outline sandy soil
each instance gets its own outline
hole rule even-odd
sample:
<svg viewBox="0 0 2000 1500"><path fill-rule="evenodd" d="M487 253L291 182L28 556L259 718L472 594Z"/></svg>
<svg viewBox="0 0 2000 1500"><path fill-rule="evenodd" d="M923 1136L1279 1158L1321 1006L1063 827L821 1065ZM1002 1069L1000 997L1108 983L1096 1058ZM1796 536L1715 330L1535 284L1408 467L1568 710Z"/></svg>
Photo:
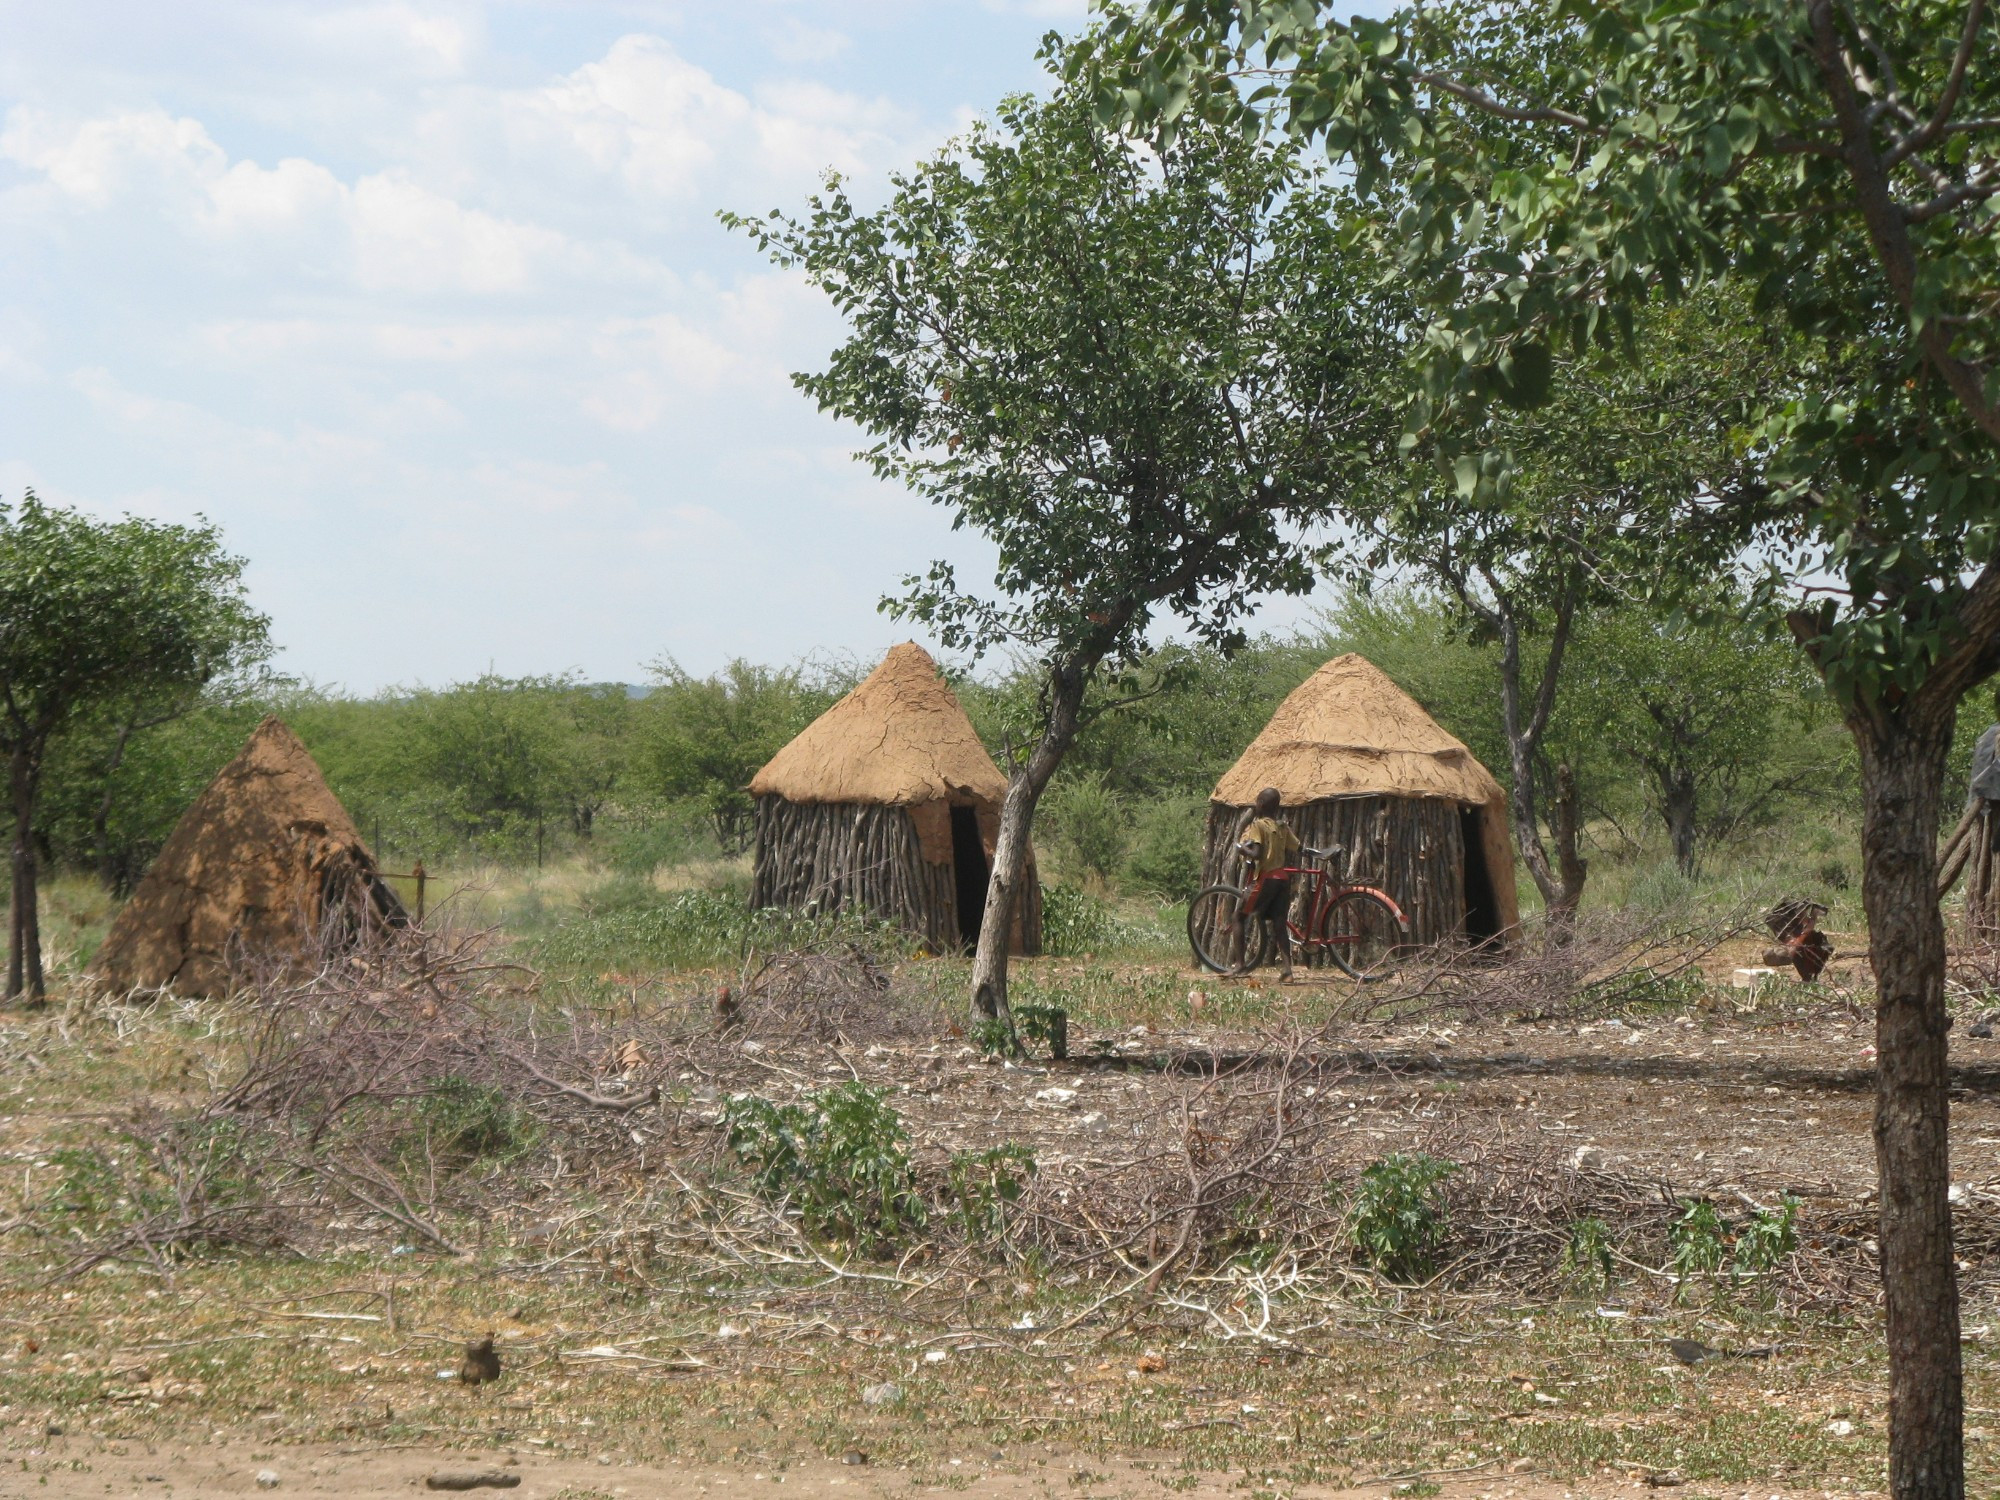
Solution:
<svg viewBox="0 0 2000 1500"><path fill-rule="evenodd" d="M992 1455L946 1458L921 1471L820 1461L767 1469L738 1466L609 1463L505 1451L483 1453L306 1447L259 1451L242 1444L148 1445L53 1437L18 1469L0 1470L0 1500L16 1497L216 1497L260 1494L338 1496L351 1500L387 1500L436 1493L425 1484L431 1474L480 1470L519 1477L514 1488L476 1488L465 1493L528 1500L610 1500L615 1497L729 1500L767 1494L811 1494L854 1500L963 1492L996 1500L1045 1500L1052 1495L1092 1500L1158 1500L1176 1492L1193 1500L1218 1500L1255 1491L1248 1476L1223 1473L1189 1476L1170 1460L1083 1460L1061 1455L1016 1462ZM1573 1497L1656 1493L1641 1478L1609 1475L1570 1486L1495 1467L1473 1475L1435 1477L1444 1500L1569 1500ZM1285 1490L1296 1500L1387 1500L1397 1485L1390 1480L1346 1489L1305 1486ZM1831 1491L1696 1486L1680 1493L1747 1500L1806 1500Z"/></svg>

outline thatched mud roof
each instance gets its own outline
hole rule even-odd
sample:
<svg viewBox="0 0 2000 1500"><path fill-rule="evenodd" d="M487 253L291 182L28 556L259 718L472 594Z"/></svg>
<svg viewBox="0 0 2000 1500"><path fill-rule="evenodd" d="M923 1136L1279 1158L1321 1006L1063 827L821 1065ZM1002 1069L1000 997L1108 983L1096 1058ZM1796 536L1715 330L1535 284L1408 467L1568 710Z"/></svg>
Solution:
<svg viewBox="0 0 2000 1500"><path fill-rule="evenodd" d="M1295 806L1323 798L1365 795L1441 798L1467 804L1504 806L1504 790L1462 743L1445 731L1382 671L1358 654L1345 654L1326 663L1282 702L1268 724L1216 786L1211 800L1231 806L1248 806L1262 787L1277 787L1286 805Z"/></svg>
<svg viewBox="0 0 2000 1500"><path fill-rule="evenodd" d="M749 783L753 796L777 795L791 802L913 805L937 801L998 805L1008 785L928 653L912 642L894 646L877 669L781 750Z"/></svg>
<svg viewBox="0 0 2000 1500"><path fill-rule="evenodd" d="M301 740L277 717L268 717L188 809L118 917L91 967L103 983L120 992L170 989L186 996L223 994L243 971L283 970L309 961L327 942L350 939L369 923L401 922L402 910L383 882L354 825Z"/></svg>

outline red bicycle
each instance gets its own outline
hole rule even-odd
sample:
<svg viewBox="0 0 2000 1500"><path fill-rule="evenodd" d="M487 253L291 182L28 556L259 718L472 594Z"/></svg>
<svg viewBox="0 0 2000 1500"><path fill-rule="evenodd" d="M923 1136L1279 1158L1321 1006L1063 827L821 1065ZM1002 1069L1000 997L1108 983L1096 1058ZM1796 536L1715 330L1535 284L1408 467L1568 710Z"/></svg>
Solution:
<svg viewBox="0 0 2000 1500"><path fill-rule="evenodd" d="M1361 981L1376 981L1394 974L1410 947L1409 921L1395 900L1379 888L1349 882L1343 869L1328 870L1321 862L1337 860L1345 852L1341 845L1325 849L1304 848L1305 865L1277 869L1263 879L1304 877L1296 885L1286 921L1296 955L1309 962L1314 954L1323 953L1344 972ZM1218 884L1205 887L1190 902L1187 926L1197 963L1219 974L1246 974L1266 960L1271 943L1269 924L1252 916L1262 879L1242 885Z"/></svg>

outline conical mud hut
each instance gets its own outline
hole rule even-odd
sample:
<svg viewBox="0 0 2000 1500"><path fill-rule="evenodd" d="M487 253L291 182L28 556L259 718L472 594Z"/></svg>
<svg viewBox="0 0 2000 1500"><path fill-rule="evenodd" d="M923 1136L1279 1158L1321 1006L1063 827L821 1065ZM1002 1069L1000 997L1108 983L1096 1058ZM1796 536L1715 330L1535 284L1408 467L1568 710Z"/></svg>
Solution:
<svg viewBox="0 0 2000 1500"><path fill-rule="evenodd" d="M189 808L121 911L91 967L102 983L120 993L169 990L182 995L219 996L247 975L302 970L323 956L405 922L404 911L306 747L280 719L268 716Z"/></svg>
<svg viewBox="0 0 2000 1500"><path fill-rule="evenodd" d="M897 924L941 951L972 946L978 938L1006 783L929 654L911 642L893 647L877 669L781 750L749 784L757 809L753 902L759 906L864 912ZM1040 951L1040 900L1031 857L1029 875L1016 906L1011 947L1020 954Z"/></svg>
<svg viewBox="0 0 2000 1500"><path fill-rule="evenodd" d="M1326 663L1290 695L1213 791L1204 847L1203 884L1235 880L1238 870L1230 854L1259 789L1277 787L1290 825L1311 847L1343 846L1350 878L1382 888L1398 902L1411 922L1411 942L1503 940L1519 924L1506 792L1484 766L1379 669L1358 654L1345 654Z"/></svg>

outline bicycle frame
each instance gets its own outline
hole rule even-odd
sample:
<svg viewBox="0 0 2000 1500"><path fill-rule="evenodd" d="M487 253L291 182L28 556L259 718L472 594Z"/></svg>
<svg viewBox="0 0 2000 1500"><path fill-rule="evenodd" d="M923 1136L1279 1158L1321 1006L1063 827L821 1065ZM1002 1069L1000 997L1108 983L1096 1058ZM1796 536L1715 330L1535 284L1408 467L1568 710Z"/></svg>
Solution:
<svg viewBox="0 0 2000 1500"><path fill-rule="evenodd" d="M1321 931L1328 911L1339 898L1353 892L1361 892L1377 898L1389 908L1406 932L1409 925L1407 915L1397 901L1383 889L1346 880L1344 870L1337 875L1318 862L1282 867L1260 877L1253 877L1245 907L1252 910L1265 881L1304 876L1308 882L1303 924L1292 919L1292 910L1288 909L1284 920L1294 949L1309 952L1352 943L1352 938L1306 936ZM1299 905L1295 896L1293 910Z"/></svg>

